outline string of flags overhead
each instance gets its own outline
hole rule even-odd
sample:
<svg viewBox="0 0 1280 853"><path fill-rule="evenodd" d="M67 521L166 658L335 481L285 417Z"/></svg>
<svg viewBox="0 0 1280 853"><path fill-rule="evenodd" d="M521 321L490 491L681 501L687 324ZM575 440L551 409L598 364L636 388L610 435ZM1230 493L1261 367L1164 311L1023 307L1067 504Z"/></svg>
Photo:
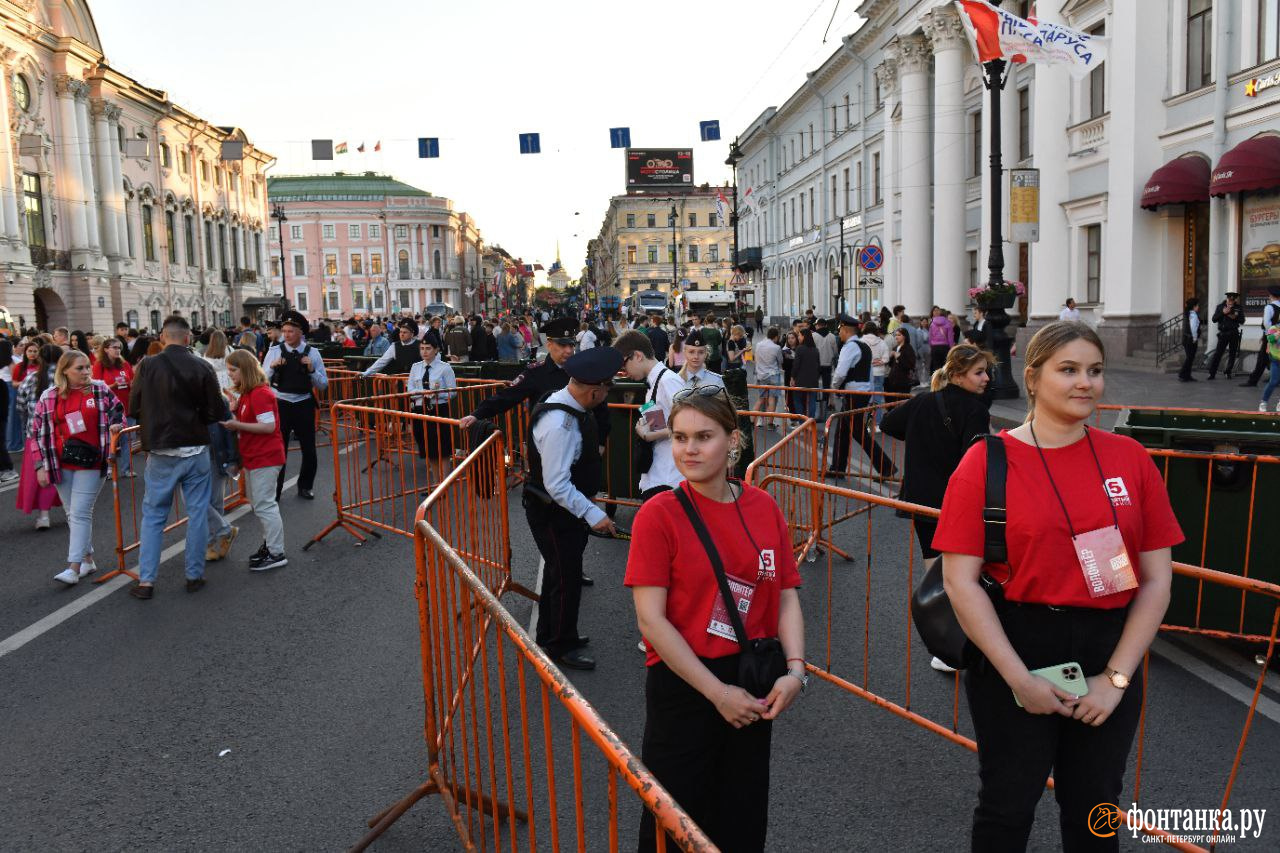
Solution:
<svg viewBox="0 0 1280 853"><path fill-rule="evenodd" d="M312 139L311 144L312 160L332 160L337 156L348 154L350 149L347 141L336 142L332 139ZM435 137L421 137L416 140L418 159L440 158L440 139ZM541 154L540 133L534 132L518 133L519 154ZM631 148L630 127L609 128L610 148ZM699 121L700 140L705 142L721 140L719 120ZM362 141L355 149L357 153L366 153L366 145ZM382 152L382 141L378 140L373 147L374 152Z"/></svg>

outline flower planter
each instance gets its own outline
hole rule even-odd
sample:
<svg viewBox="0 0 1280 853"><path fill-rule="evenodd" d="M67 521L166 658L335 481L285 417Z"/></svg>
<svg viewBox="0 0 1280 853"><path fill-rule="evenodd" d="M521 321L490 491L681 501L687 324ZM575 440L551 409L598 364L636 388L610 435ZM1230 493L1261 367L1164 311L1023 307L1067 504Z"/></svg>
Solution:
<svg viewBox="0 0 1280 853"><path fill-rule="evenodd" d="M976 297L977 304L985 309L1009 309L1013 307L1017 298L1017 294L1012 292L1004 293L989 293Z"/></svg>

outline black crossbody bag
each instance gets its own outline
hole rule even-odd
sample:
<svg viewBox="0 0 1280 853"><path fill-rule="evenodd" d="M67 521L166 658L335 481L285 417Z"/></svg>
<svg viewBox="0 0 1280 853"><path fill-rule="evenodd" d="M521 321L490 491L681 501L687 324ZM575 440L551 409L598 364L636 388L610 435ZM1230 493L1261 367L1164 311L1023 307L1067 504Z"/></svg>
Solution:
<svg viewBox="0 0 1280 853"><path fill-rule="evenodd" d="M917 631L930 653L955 669L962 669L974 663L980 653L963 631L944 587L942 559L940 555L925 561L925 574L910 603L911 615ZM983 515L984 527L984 562L989 563L1007 563L1007 549L1005 533L1007 460L1004 446L1000 436L984 436L987 450L987 466ZM980 583L999 613L1004 604L1003 585L984 571L980 575Z"/></svg>
<svg viewBox="0 0 1280 853"><path fill-rule="evenodd" d="M728 584L725 569L710 534L682 485L674 491L705 550L716 576L721 596L741 649L738 666L738 685L757 698L768 696L777 680L787 673L785 654L779 638L772 637L749 640Z"/></svg>

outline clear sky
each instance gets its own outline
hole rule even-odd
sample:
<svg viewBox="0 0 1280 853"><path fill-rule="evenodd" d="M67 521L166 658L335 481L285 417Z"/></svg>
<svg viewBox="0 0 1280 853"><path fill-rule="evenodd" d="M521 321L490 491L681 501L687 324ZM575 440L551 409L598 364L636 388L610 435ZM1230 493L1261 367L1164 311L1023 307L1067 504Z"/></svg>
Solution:
<svg viewBox="0 0 1280 853"><path fill-rule="evenodd" d="M148 85L167 90L174 101L216 124L241 126L255 144L280 159L270 174L378 170L453 201L475 217L485 239L528 261L552 262L558 238L567 270L576 277L584 262L586 241L598 233L610 196L624 191L623 151L609 149L609 127L630 126L633 146L693 147L696 182L726 182L728 142L766 107L782 103L858 24L855 0L654 0L641 4L560 0L542 3L490 0L445 4L420 0L347 1L325 0L196 0L162 4L140 16L137 0L89 0L105 53L112 65ZM312 137L347 141L352 152L327 163L309 159ZM440 137L440 160L418 160L416 138ZM720 119L722 142L699 143L698 121ZM520 132L541 132L541 155L519 155ZM821 40L834 15L826 45Z"/></svg>

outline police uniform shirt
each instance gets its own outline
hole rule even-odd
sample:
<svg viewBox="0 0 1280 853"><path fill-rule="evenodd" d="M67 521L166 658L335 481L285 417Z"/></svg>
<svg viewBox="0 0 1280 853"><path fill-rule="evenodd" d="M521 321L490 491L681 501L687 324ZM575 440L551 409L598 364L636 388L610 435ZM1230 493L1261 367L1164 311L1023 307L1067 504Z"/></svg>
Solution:
<svg viewBox="0 0 1280 853"><path fill-rule="evenodd" d="M396 358L397 354L396 342L398 342L398 337L396 341L389 341L387 348L370 367L363 371L362 377L370 377L379 372ZM419 344L416 340L409 343L416 349ZM406 346L404 343L400 346Z"/></svg>
<svg viewBox="0 0 1280 853"><path fill-rule="evenodd" d="M283 357L284 352L302 352L308 345L304 340L298 348L291 347L282 340L277 344L273 345L268 351L263 361L264 370L269 384L274 372L273 365L275 361ZM316 389L323 389L327 387L328 381L323 359L313 346L307 356L311 359L311 371L310 375L312 387ZM311 395L283 392L273 389L278 399L290 403L298 403L307 400Z"/></svg>
<svg viewBox="0 0 1280 853"><path fill-rule="evenodd" d="M411 367L407 381L407 391L412 392L430 391L431 388L442 389L437 393L412 398L414 408L433 407L445 404L452 400L456 393L447 393L444 389L456 389L457 385L454 368L437 353L430 363L419 361Z"/></svg>
<svg viewBox="0 0 1280 853"><path fill-rule="evenodd" d="M638 485L642 491L664 485L674 488L685 479L675 465L672 447L672 440L669 435L667 438L653 443L653 460L650 469L641 475ZM686 387L685 383L676 372L669 369L659 362L651 370L646 378L647 391L644 398L646 402L652 398L657 406L661 409L669 424L674 395ZM654 382L658 382L656 395L653 391Z"/></svg>
<svg viewBox="0 0 1280 853"><path fill-rule="evenodd" d="M709 370L704 366L702 370L696 373L687 373L687 365L681 371L681 377L683 378L685 386L689 388L696 388L705 385L711 385L720 387L724 387L724 382L722 376Z"/></svg>
<svg viewBox="0 0 1280 853"><path fill-rule="evenodd" d="M583 452L582 437L575 418L564 411L552 410L540 416L533 428L533 439L542 460L543 486L548 495L571 514L593 526L606 517L605 512L574 487L571 481L571 468ZM580 411L585 411L566 387L550 395L544 402L562 404ZM586 452L597 452L596 448L589 448Z"/></svg>
<svg viewBox="0 0 1280 853"><path fill-rule="evenodd" d="M856 336L851 336L840 349L838 361L832 375L832 387L836 389L843 389L861 391L873 391L873 383L870 379L863 381L845 380L858 364L861 358L861 353Z"/></svg>

